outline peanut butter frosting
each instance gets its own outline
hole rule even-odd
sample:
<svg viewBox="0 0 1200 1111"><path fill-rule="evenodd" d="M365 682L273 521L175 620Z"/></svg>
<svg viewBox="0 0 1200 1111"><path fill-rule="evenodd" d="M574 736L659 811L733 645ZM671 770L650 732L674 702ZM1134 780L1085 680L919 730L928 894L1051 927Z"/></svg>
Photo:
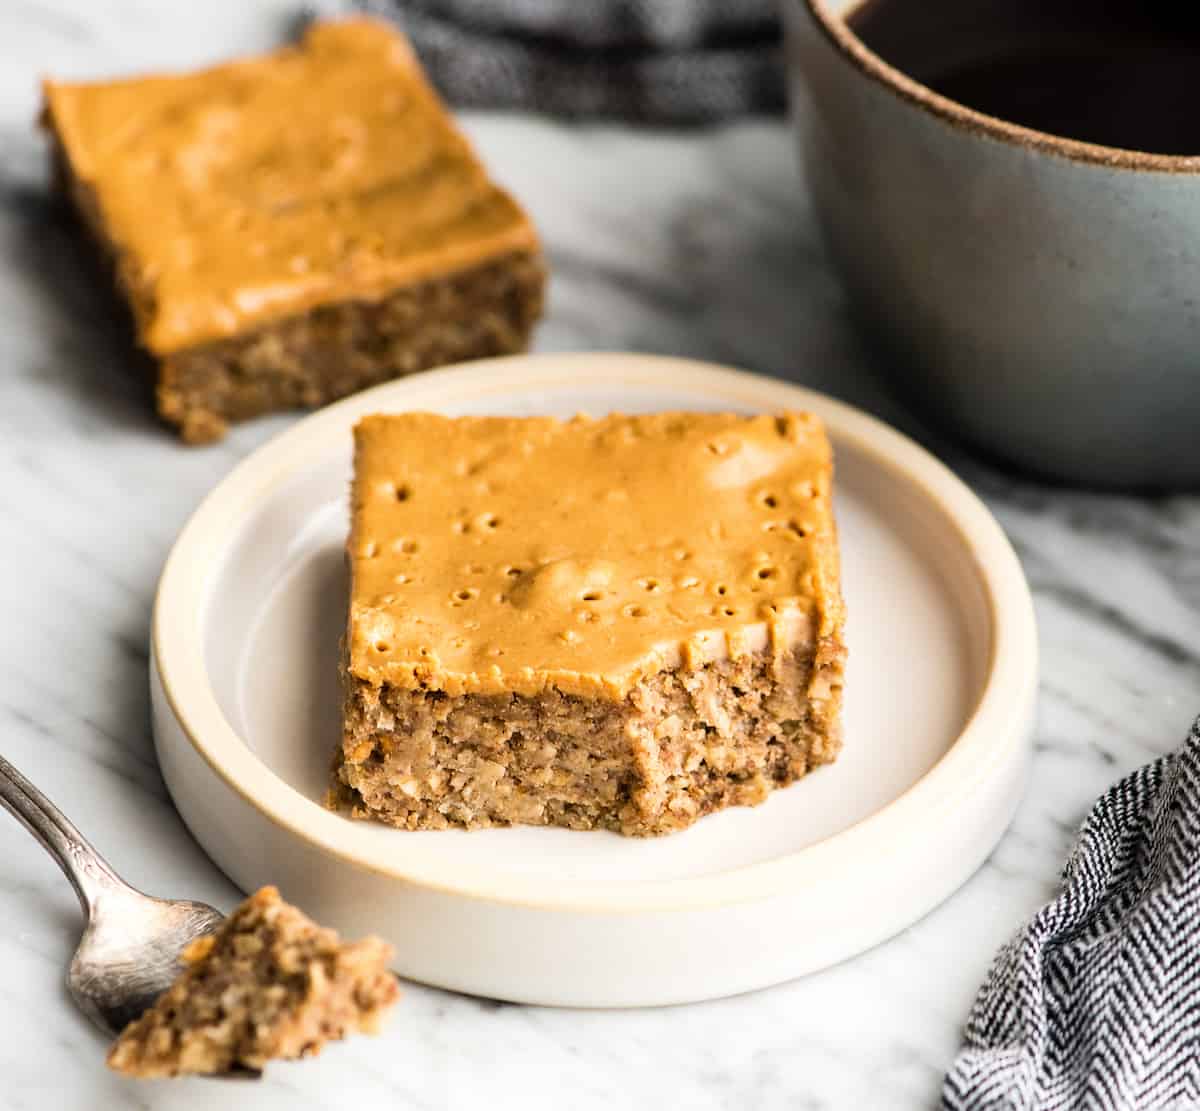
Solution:
<svg viewBox="0 0 1200 1111"><path fill-rule="evenodd" d="M645 674L763 650L776 652L840 634L843 618L831 493L832 452L820 420L806 413L759 416L671 413L590 419L450 417L413 413L365 418L357 427L349 552L352 582L348 635L349 672L370 683L462 693L561 691L621 697Z"/></svg>
<svg viewBox="0 0 1200 1111"><path fill-rule="evenodd" d="M383 22L356 19L312 25L299 45L190 74L153 76L102 83L45 83L46 117L77 180L94 201L100 232L111 244L143 345L158 356L236 334L256 325L344 299L379 299L400 286L461 271L510 252L537 250L536 232L514 201L493 183L431 89L405 39Z"/></svg>

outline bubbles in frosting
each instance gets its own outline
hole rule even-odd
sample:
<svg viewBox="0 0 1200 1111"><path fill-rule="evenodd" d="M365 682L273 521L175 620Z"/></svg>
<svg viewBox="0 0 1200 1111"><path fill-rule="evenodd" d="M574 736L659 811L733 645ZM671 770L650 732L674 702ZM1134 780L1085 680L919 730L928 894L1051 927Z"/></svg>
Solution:
<svg viewBox="0 0 1200 1111"><path fill-rule="evenodd" d="M428 413L366 419L358 429L352 646L382 640L388 644L386 673L435 661L442 674L420 681L496 685L517 675L534 684L538 675L565 672L604 679L629 675L646 660L667 653L732 653L777 629L779 636L809 635L819 624L814 599L815 568L834 553L832 516L827 498L829 449L818 424L803 416L746 418L725 414L667 414L561 422L547 418L443 418ZM391 620L386 632L372 637L354 622L372 606Z"/></svg>

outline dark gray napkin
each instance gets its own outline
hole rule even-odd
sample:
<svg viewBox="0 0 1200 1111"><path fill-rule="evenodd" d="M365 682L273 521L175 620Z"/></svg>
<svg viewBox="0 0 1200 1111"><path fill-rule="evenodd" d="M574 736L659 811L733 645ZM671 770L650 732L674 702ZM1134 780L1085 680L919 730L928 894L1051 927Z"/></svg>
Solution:
<svg viewBox="0 0 1200 1111"><path fill-rule="evenodd" d="M946 1078L942 1105L948 1109L1078 1109L1082 1111L1200 1108L1200 721L1180 750L1131 774L1096 802L1067 863L1061 895L1040 910L998 957L968 1019L964 1048Z"/></svg>
<svg viewBox="0 0 1200 1111"><path fill-rule="evenodd" d="M435 85L450 102L459 106L526 109L569 117L606 117L662 124L700 123L742 114L780 111L784 103L781 52L776 0L354 0L360 9L394 18L408 33Z"/></svg>

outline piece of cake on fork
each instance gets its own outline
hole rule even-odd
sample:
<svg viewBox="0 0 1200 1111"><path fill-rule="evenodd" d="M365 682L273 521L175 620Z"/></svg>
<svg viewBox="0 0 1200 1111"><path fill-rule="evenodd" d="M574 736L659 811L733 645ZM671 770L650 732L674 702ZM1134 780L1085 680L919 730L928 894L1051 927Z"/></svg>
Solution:
<svg viewBox="0 0 1200 1111"><path fill-rule="evenodd" d="M747 417L729 414L673 413L588 419L448 417L417 413L366 417L357 425L349 553L351 588L344 668L344 727L330 803L405 829L475 828L522 823L651 835L679 830L720 807L754 804L836 756L840 746L843 608L831 494L832 452L820 420L803 412Z"/></svg>
<svg viewBox="0 0 1200 1111"><path fill-rule="evenodd" d="M108 1055L109 1067L129 1075L147 1078L261 1069L270 1059L292 1059L316 1055L327 1041L345 1038L351 1031L375 1032L383 1014L399 997L398 983L387 967L394 953L389 945L374 937L347 944L282 899L274 887L264 887L248 898L210 935L202 936L183 950L183 971L152 1007L123 1030Z"/></svg>

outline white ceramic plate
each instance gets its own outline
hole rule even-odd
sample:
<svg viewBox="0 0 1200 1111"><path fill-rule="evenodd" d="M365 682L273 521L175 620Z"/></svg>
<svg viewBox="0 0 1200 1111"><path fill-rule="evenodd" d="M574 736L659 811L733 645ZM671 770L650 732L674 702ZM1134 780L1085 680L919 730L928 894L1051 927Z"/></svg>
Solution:
<svg viewBox="0 0 1200 1111"><path fill-rule="evenodd" d="M516 1001L589 1006L662 1004L716 997L778 982L851 956L904 928L956 889L982 861L1008 823L1023 786L1036 681L1036 638L1030 597L1018 562L993 517L950 472L913 442L856 410L785 383L687 361L627 355L550 355L483 362L409 378L360 394L304 420L250 457L212 492L182 532L162 575L153 623L152 682L156 742L165 779L187 824L214 859L243 890L271 882L318 918L354 935L376 931L396 944L400 974L440 986ZM345 608L344 544L352 424L366 412L433 409L451 413L529 414L684 409L810 409L825 418L836 450L838 514L849 616L845 746L840 760L754 807L708 816L688 831L648 841L613 834L530 828L412 833L345 819L319 805L338 732L336 661Z"/></svg>

